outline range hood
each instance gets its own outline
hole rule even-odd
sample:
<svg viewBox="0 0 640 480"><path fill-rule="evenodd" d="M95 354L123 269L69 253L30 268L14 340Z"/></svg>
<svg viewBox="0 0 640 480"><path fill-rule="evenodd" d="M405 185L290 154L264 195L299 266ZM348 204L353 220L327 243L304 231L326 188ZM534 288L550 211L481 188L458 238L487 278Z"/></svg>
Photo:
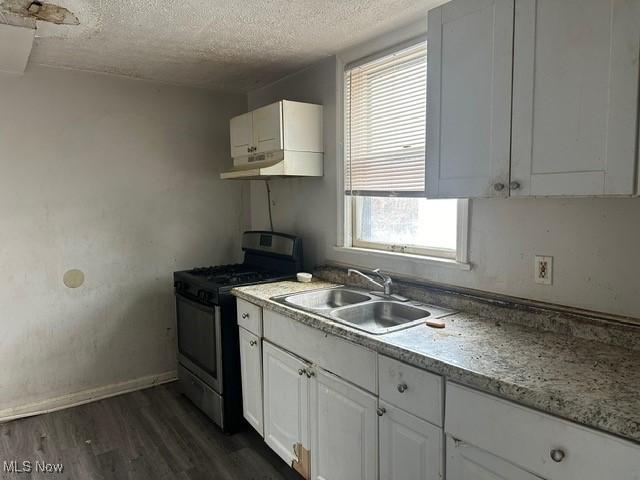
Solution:
<svg viewBox="0 0 640 480"><path fill-rule="evenodd" d="M323 153L280 150L274 152L255 154L233 159L234 166L232 170L220 174L220 179L267 179L273 177L293 177L306 176L319 177L323 176Z"/></svg>

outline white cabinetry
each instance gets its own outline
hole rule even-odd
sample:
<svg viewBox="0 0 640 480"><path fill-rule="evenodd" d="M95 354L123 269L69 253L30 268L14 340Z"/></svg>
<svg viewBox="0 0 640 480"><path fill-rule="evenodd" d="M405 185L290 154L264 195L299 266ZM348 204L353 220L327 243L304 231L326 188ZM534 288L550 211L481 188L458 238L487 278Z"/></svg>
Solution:
<svg viewBox="0 0 640 480"><path fill-rule="evenodd" d="M637 444L450 382L445 383L442 377L384 356L276 313L239 300L238 305L239 321L256 331L264 332L264 341L240 325L240 342L244 416L264 437L266 443L289 465L295 462L296 468L315 480L442 480L446 460L446 477L451 480L596 480L611 479L640 480L640 448ZM443 446L446 432L446 456Z"/></svg>
<svg viewBox="0 0 640 480"><path fill-rule="evenodd" d="M253 145L253 124L252 113L251 112L234 117L230 121L230 138L231 156L234 158L249 154Z"/></svg>
<svg viewBox="0 0 640 480"><path fill-rule="evenodd" d="M442 448L443 434L442 429L416 417L390 404L380 401L380 415L379 425L380 447L380 480L440 480L442 476ZM450 478L459 478L454 476Z"/></svg>
<svg viewBox="0 0 640 480"><path fill-rule="evenodd" d="M322 106L313 104L283 100L235 117L230 120L231 156L235 158L255 154L285 150L301 152L323 152Z"/></svg>
<svg viewBox="0 0 640 480"><path fill-rule="evenodd" d="M261 363L262 359L261 350L261 341L259 337L239 326L240 356L243 414L248 423L263 436L263 388Z"/></svg>
<svg viewBox="0 0 640 480"><path fill-rule="evenodd" d="M316 480L336 480L341 479L358 480L376 480L378 473L378 433L377 400L375 396L358 388L319 368L315 372L314 380L311 385L311 477Z"/></svg>
<svg viewBox="0 0 640 480"><path fill-rule="evenodd" d="M630 195L634 193L635 183L638 100L638 64L640 37L640 1L578 0L515 0L513 153L511 179L520 185L510 195Z"/></svg>
<svg viewBox="0 0 640 480"><path fill-rule="evenodd" d="M427 189L429 198L508 196L511 100L513 22L513 0L455 0L428 12L427 164Z"/></svg>
<svg viewBox="0 0 640 480"><path fill-rule="evenodd" d="M430 198L463 197L634 195L637 179L638 95L640 2L597 0L454 0L429 12L428 22L427 167L427 193Z"/></svg>
<svg viewBox="0 0 640 480"><path fill-rule="evenodd" d="M260 153L273 151L283 149L283 102L278 102L258 109L252 112L253 122L253 145L255 153Z"/></svg>
<svg viewBox="0 0 640 480"><path fill-rule="evenodd" d="M239 299L237 301L237 320L239 326L260 337L262 337L262 310L261 308L246 301Z"/></svg>
<svg viewBox="0 0 640 480"><path fill-rule="evenodd" d="M635 444L519 405L511 402L452 383L447 382L445 417L445 430L447 435L504 459L524 470L549 480L587 480L620 479L640 480L640 448ZM467 460L457 458L455 462L468 462L471 454L466 454ZM507 475L499 478L535 478L525 476L519 477ZM453 476L455 480L459 478L486 478L481 476L477 477Z"/></svg>
<svg viewBox="0 0 640 480"><path fill-rule="evenodd" d="M453 480L542 480L541 478L525 471L502 459L478 448L447 436L446 451L447 463L447 477Z"/></svg>
<svg viewBox="0 0 640 480"><path fill-rule="evenodd" d="M265 341L263 345L264 391L264 440L289 466L297 458L294 452L294 445L301 444L305 449L309 450L309 415L308 411L309 401L309 378L306 373L308 365L296 357L276 347Z"/></svg>

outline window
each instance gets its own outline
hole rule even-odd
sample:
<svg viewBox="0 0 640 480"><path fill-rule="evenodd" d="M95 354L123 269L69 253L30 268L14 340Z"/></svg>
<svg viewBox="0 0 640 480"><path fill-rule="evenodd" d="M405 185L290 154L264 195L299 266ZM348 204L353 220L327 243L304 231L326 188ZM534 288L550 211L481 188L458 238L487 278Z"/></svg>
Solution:
<svg viewBox="0 0 640 480"><path fill-rule="evenodd" d="M458 200L427 200L425 191L426 65L426 42L420 42L363 62L357 62L345 67L345 164L344 181L347 212L345 225L351 241L350 246L450 258L457 258L460 229L458 222Z"/></svg>

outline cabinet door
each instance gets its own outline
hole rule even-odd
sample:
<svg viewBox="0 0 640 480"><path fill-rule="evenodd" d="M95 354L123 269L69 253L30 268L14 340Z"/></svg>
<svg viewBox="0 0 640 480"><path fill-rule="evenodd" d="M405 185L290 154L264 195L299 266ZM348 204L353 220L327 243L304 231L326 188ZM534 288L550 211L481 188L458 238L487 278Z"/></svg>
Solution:
<svg viewBox="0 0 640 480"><path fill-rule="evenodd" d="M296 357L280 349L265 341L263 349L264 387L264 440L289 466L297 458L294 452L294 445L300 443L305 449L309 449L309 417L308 413L309 401L309 379L303 371L309 366Z"/></svg>
<svg viewBox="0 0 640 480"><path fill-rule="evenodd" d="M587 195L634 194L638 100L638 77L640 1L576 0L516 0L514 64L512 180L518 188L510 193L515 196L538 195Z"/></svg>
<svg viewBox="0 0 640 480"><path fill-rule="evenodd" d="M513 54L513 24L514 0L454 0L428 12L428 22L427 159L427 196L431 198L481 197L508 196L510 157L511 94Z"/></svg>
<svg viewBox="0 0 640 480"><path fill-rule="evenodd" d="M341 479L358 480L377 480L378 470L378 431L377 402L376 397L316 367L316 374L311 384L311 478L318 480L337 480Z"/></svg>
<svg viewBox="0 0 640 480"><path fill-rule="evenodd" d="M256 153L269 152L282 149L283 142L282 137L282 102L279 102L257 109L253 111L253 136L254 134L253 144L256 148Z"/></svg>
<svg viewBox="0 0 640 480"><path fill-rule="evenodd" d="M440 480L442 475L443 441L443 433L442 429L386 403L380 401L380 407L385 410L379 421L380 449L380 480Z"/></svg>
<svg viewBox="0 0 640 480"><path fill-rule="evenodd" d="M638 102L638 77L640 6L639 1L575 0L516 0L515 13L512 180L518 188L510 193L515 196L538 195L601 195L618 194L629 195L634 193Z"/></svg>
<svg viewBox="0 0 640 480"><path fill-rule="evenodd" d="M541 477L531 474L500 458L478 448L453 439L451 436L447 436L447 477L456 480L541 480Z"/></svg>
<svg viewBox="0 0 640 480"><path fill-rule="evenodd" d="M260 338L239 326L240 355L241 371L243 414L248 423L263 436L263 409L261 351L261 345Z"/></svg>
<svg viewBox="0 0 640 480"><path fill-rule="evenodd" d="M230 138L231 156L234 158L248 155L253 144L252 112L250 112L245 114L234 117L230 120Z"/></svg>

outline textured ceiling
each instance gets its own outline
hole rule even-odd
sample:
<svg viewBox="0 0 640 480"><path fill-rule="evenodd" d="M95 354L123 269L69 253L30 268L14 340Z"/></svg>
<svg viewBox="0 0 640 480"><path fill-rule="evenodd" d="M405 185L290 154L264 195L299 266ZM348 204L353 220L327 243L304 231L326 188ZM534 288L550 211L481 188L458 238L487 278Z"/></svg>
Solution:
<svg viewBox="0 0 640 480"><path fill-rule="evenodd" d="M432 0L99 0L50 0L72 11L80 21L78 26L60 25L38 22L37 38L30 59L30 63L103 72L180 84L230 91L246 91L265 84L327 56L412 21L424 18L429 7L442 1Z"/></svg>

